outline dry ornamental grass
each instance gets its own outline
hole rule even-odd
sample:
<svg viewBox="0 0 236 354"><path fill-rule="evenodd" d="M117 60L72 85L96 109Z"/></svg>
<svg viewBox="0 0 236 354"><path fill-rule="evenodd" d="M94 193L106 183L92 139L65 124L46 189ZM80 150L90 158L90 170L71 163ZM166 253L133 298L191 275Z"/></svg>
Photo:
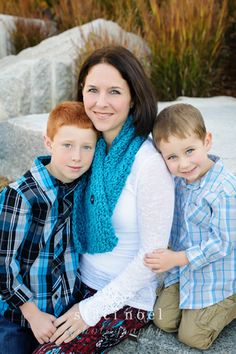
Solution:
<svg viewBox="0 0 236 354"><path fill-rule="evenodd" d="M73 0L14 0L8 1L0 0L0 13L5 13L22 17L48 19L55 21L59 32L64 31L72 27L78 26L98 18L103 18L115 21L125 30L133 32L141 36L147 42L152 54L143 60L158 95L159 100L171 100L181 96L202 97L216 95L235 95L236 79L235 60L236 10L236 0L121 0L117 1L109 0L89 0L85 1ZM15 44L16 53L26 47L34 45L50 35L41 29L23 27L21 23L18 23L12 39ZM84 46L87 50L86 56L95 48L105 44L111 44L108 33L102 40L89 37Z"/></svg>

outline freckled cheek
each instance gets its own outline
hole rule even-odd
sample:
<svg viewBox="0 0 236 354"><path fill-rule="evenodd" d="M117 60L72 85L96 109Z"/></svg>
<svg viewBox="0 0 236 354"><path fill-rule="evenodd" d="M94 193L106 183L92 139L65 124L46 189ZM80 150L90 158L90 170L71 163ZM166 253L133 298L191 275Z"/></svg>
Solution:
<svg viewBox="0 0 236 354"><path fill-rule="evenodd" d="M72 152L69 151L61 153L59 157L60 161L64 163L68 162L68 161L71 157L71 153Z"/></svg>
<svg viewBox="0 0 236 354"><path fill-rule="evenodd" d="M93 159L94 155L94 154L91 153L90 155L86 155L83 160L86 165L88 165L92 164Z"/></svg>

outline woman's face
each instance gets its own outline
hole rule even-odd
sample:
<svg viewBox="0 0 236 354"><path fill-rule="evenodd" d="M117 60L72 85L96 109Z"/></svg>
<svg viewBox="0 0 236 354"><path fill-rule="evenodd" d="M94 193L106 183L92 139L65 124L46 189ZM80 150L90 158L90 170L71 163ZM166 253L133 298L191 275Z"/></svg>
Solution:
<svg viewBox="0 0 236 354"><path fill-rule="evenodd" d="M89 71L84 83L83 92L83 99L86 113L92 121L97 130L101 131L107 144L110 145L116 136L117 136L126 120L132 103L130 90L127 83L116 68L109 64L105 63L100 63L92 67Z"/></svg>

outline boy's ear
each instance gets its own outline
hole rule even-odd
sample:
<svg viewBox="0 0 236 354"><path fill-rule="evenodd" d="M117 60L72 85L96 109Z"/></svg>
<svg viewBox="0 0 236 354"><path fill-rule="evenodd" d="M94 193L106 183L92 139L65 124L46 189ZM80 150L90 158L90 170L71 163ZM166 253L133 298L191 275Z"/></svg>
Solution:
<svg viewBox="0 0 236 354"><path fill-rule="evenodd" d="M46 135L44 137L44 144L49 153L51 153L52 149L52 142L50 138Z"/></svg>
<svg viewBox="0 0 236 354"><path fill-rule="evenodd" d="M205 139L205 146L207 149L208 152L211 148L212 146L212 133L208 132L207 133Z"/></svg>

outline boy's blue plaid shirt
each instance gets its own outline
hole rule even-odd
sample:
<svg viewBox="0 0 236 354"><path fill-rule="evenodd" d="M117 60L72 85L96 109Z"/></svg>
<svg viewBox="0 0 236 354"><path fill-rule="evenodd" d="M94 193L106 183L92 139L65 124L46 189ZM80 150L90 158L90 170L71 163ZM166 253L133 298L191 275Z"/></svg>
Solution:
<svg viewBox="0 0 236 354"><path fill-rule="evenodd" d="M208 156L216 162L213 166L202 179L192 184L188 184L181 178L175 178L176 188L176 197L174 218L171 235L171 248L176 251L185 250L190 263L182 268L175 268L169 272L165 280L165 286L168 286L178 281L180 282L180 308L184 309L194 309L203 308L219 302L235 293L236 293L236 177L226 171L221 161L216 156L210 155Z"/></svg>
<svg viewBox="0 0 236 354"><path fill-rule="evenodd" d="M78 272L78 256L73 245L71 233L71 215L73 199L73 192L79 182L64 184L58 181L50 175L44 165L50 162L50 157L40 157L34 161L32 168L21 178L3 191L0 196L0 293L1 297L0 304L0 314L11 321L26 326L28 325L18 307L28 301L33 301L40 310L58 316L73 305L80 288L80 276Z"/></svg>

